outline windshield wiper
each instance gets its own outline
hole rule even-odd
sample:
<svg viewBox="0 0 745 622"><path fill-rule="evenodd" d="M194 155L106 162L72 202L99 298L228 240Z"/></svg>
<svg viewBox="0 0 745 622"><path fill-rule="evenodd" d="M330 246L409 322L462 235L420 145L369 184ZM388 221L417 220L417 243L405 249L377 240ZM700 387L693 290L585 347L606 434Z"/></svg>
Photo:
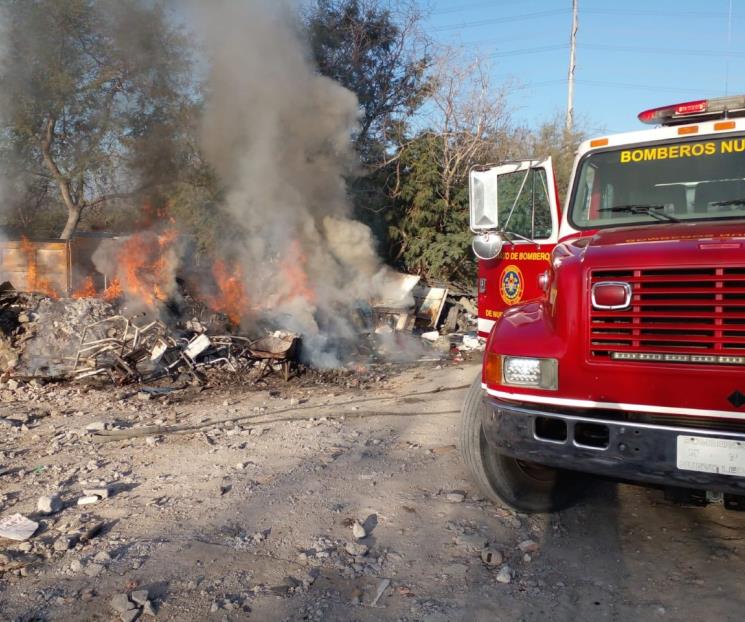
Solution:
<svg viewBox="0 0 745 622"><path fill-rule="evenodd" d="M715 206L728 206L741 205L745 205L745 198L735 198L735 199L720 201L710 203L710 205Z"/></svg>
<svg viewBox="0 0 745 622"><path fill-rule="evenodd" d="M680 223L678 219L663 212L663 213L656 211L666 208L661 204L625 204L599 209L600 212L625 213L629 213L637 215L646 215L660 221Z"/></svg>
<svg viewBox="0 0 745 622"><path fill-rule="evenodd" d="M535 240L514 232L504 230L500 230L499 233L503 235L509 243L514 243L514 238L518 238L525 241L532 243L536 243Z"/></svg>

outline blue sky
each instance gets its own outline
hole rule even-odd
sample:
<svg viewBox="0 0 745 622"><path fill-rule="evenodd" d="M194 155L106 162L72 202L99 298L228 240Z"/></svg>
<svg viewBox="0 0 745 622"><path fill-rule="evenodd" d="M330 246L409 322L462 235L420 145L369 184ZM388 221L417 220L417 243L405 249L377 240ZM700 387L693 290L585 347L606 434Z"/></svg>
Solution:
<svg viewBox="0 0 745 622"><path fill-rule="evenodd" d="M730 0L626 0L620 3L597 0L579 0L579 22L575 95L575 112L591 134L642 129L635 115L642 110L671 103L725 95L725 82L729 94L745 94L745 0L732 0L732 36L728 47L728 19ZM571 0L418 0L425 11L424 30L436 41L472 49L488 59L495 85L510 78L522 84L510 98L514 119L533 127L566 108Z"/></svg>

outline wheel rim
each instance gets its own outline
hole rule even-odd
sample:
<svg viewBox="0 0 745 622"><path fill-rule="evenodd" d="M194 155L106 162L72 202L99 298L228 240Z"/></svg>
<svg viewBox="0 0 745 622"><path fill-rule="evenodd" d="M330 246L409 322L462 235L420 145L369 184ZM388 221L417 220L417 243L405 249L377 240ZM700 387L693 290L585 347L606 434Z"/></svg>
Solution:
<svg viewBox="0 0 745 622"><path fill-rule="evenodd" d="M553 481L556 472L553 468L531 462L520 460L515 460L517 466L525 476L542 483L547 483Z"/></svg>

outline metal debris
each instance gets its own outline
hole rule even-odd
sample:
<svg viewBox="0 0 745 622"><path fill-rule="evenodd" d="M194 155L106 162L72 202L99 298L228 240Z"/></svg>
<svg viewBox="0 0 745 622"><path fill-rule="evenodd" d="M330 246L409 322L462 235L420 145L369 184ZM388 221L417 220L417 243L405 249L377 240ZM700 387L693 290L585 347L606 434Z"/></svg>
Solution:
<svg viewBox="0 0 745 622"><path fill-rule="evenodd" d="M272 372L278 363L287 380L298 353L300 338L292 333L279 332L253 340L243 336L233 335L210 335L204 332L185 331L181 332L172 331L161 321L154 321L140 327L127 317L116 315L88 325L83 331L75 359L72 374L75 380L105 375L118 385L152 381L165 377L175 377L186 372L200 383L203 379L199 372L207 367L222 366L235 373L246 370L255 364L260 364L262 375ZM162 391L147 390L152 394L158 394Z"/></svg>

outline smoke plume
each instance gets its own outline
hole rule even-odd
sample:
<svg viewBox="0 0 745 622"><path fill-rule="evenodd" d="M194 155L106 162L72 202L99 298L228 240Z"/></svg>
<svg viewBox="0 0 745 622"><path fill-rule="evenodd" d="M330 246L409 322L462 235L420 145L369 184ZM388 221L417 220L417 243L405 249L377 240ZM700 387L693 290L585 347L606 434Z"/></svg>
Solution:
<svg viewBox="0 0 745 622"><path fill-rule="evenodd" d="M377 256L369 227L351 219L344 176L353 173L357 159L350 140L360 114L355 94L316 72L300 32L297 13L289 3L266 0L220 0L195 8L209 60L208 98L202 126L202 145L205 153L227 189L224 207L234 221L238 233L228 244L242 266L249 300L257 304L271 300L272 312L304 337L304 350L316 365L334 365L337 359L327 340L352 338L355 330L348 318L356 300L367 299L386 286L385 270Z"/></svg>

